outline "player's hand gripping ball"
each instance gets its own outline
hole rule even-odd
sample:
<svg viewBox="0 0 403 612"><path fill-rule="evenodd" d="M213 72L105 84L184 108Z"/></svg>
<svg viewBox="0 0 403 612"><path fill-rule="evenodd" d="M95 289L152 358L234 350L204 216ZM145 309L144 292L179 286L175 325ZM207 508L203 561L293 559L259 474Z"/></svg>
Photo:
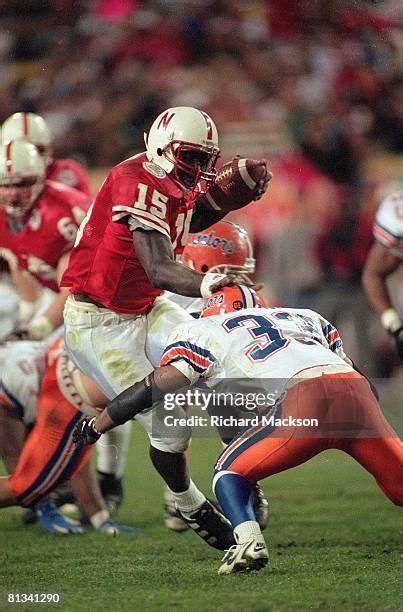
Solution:
<svg viewBox="0 0 403 612"><path fill-rule="evenodd" d="M237 156L229 162L223 165L219 171L213 183L205 193L198 197L198 202L204 206L213 210L226 212L242 208L255 200L260 199L267 189L270 180L273 176L267 169L266 160L261 160L247 159Z"/></svg>

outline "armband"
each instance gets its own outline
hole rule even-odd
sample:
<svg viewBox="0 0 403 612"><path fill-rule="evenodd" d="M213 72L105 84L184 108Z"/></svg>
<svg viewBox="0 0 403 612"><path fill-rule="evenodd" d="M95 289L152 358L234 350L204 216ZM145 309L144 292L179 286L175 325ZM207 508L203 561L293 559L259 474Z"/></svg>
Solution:
<svg viewBox="0 0 403 612"><path fill-rule="evenodd" d="M53 325L46 316L42 316L37 317L28 324L27 328L27 332L30 339L37 340L41 340L49 336L55 329Z"/></svg>
<svg viewBox="0 0 403 612"><path fill-rule="evenodd" d="M387 308L382 314L380 318L382 325L387 332L393 334L397 331L402 327L402 323L399 316L398 312L393 308Z"/></svg>
<svg viewBox="0 0 403 612"><path fill-rule="evenodd" d="M227 278L227 274L211 273L206 273L203 278L200 287L200 292L202 297L206 299L212 296L211 286L215 285L225 278Z"/></svg>
<svg viewBox="0 0 403 612"><path fill-rule="evenodd" d="M141 381L136 383L124 391L115 398L112 401L106 408L108 415L116 425L120 425L132 419L141 412L150 408L154 402L162 398L164 394L156 385L154 381L154 371Z"/></svg>

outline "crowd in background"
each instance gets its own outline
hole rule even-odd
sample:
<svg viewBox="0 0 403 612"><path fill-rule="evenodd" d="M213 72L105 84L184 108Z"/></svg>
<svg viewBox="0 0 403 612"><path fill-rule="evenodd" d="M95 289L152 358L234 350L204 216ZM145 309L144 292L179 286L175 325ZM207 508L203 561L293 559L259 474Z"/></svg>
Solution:
<svg viewBox="0 0 403 612"><path fill-rule="evenodd" d="M0 122L18 110L37 112L47 120L53 134L56 156L76 158L90 168L106 169L143 148L143 132L160 111L170 106L189 105L204 109L213 117L223 137L223 153L267 156L274 178L265 198L236 216L251 231L257 251L260 277L268 279L274 298L292 305L314 307L337 323L341 313L353 319L351 328L359 361L383 375L376 337L388 347L372 319L360 287L361 270L372 239L371 222L381 197L396 186L391 177L367 173L369 156L381 152L396 155L403 154L403 79L399 69L403 48L403 7L398 1L304 0L80 0L9 0L0 3L0 73L1 77ZM393 178L403 175L401 167Z"/></svg>

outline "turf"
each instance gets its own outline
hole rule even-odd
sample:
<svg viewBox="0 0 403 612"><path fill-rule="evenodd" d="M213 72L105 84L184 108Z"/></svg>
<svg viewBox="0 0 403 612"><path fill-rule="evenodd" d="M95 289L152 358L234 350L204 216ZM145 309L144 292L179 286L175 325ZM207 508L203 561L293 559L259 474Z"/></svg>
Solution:
<svg viewBox="0 0 403 612"><path fill-rule="evenodd" d="M125 534L113 539L91 531L81 536L48 536L36 526L20 527L18 509L2 510L0 514L0 608L6 605L5 594L9 592L33 592L60 593L61 603L57 606L40 606L60 610L99 610L112 609L153 611L162 609L235 611L328 609L339 610L402 610L402 525L400 512L380 492L371 478L352 459L336 451L324 453L303 466L266 480L263 486L270 500L271 518L266 534L271 553L271 564L259 573L221 577L216 575L221 553L207 546L192 533L176 534L167 531L162 523L161 495L162 487L148 460L146 439L142 431L136 425L126 475L126 497L117 517L121 523L134 524L145 529L142 535ZM191 459L194 478L209 495L211 468L219 446L216 440L198 438L192 444ZM33 610L39 606L18 604L19 610Z"/></svg>

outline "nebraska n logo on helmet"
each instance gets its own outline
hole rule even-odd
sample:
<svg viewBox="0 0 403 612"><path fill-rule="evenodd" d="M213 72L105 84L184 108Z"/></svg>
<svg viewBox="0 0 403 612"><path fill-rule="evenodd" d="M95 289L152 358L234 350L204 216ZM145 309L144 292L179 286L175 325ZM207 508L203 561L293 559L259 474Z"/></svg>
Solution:
<svg viewBox="0 0 403 612"><path fill-rule="evenodd" d="M225 314L248 308L265 308L267 305L263 297L253 289L244 285L228 286L214 293L208 300L201 314L202 318L216 315Z"/></svg>
<svg viewBox="0 0 403 612"><path fill-rule="evenodd" d="M148 159L161 167L178 183L187 190L194 189L200 181L205 181L209 184L216 176L215 168L219 153L217 129L212 119L206 113L191 107L175 107L166 110L157 117L145 138Z"/></svg>
<svg viewBox="0 0 403 612"><path fill-rule="evenodd" d="M158 124L157 129L161 129L162 128L167 129L168 126L172 118L174 117L175 113L171 113L170 115L169 111L166 111L162 116Z"/></svg>

